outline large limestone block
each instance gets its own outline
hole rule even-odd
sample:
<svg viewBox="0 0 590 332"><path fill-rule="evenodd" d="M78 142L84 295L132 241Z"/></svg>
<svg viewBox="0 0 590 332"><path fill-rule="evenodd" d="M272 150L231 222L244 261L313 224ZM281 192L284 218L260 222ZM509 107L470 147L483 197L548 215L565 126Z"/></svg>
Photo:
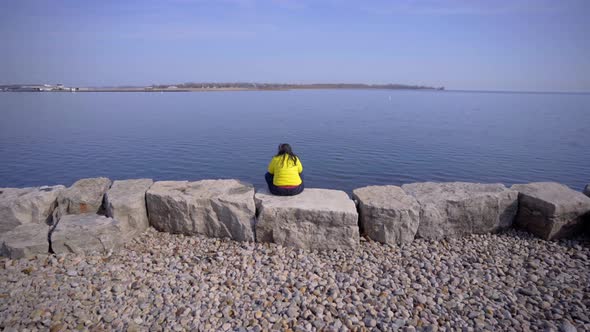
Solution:
<svg viewBox="0 0 590 332"><path fill-rule="evenodd" d="M65 253L104 254L118 249L129 239L119 225L118 221L104 216L93 214L78 214L76 215L68 215L62 216L51 236L51 245L53 250L56 254Z"/></svg>
<svg viewBox="0 0 590 332"><path fill-rule="evenodd" d="M27 223L19 226L1 235L0 236L0 256L8 257L12 259L28 258L38 254L47 254L49 246L48 239L48 234L49 226L41 224Z"/></svg>
<svg viewBox="0 0 590 332"><path fill-rule="evenodd" d="M258 218L256 226L257 242L273 242L285 246L291 246L306 249L322 249L355 248L359 243L358 215L354 203L344 191L321 189L305 189L301 194L294 196L275 196L264 190L257 192L255 197L258 209Z"/></svg>
<svg viewBox="0 0 590 332"><path fill-rule="evenodd" d="M60 185L56 186L49 186L25 188L0 188L0 235L21 225L29 223L40 224L52 224L52 214L57 204L57 198L60 193L66 187Z"/></svg>
<svg viewBox="0 0 590 332"><path fill-rule="evenodd" d="M385 186L369 186L353 190L353 199L358 202L360 223L362 231L370 238L376 241L389 244L403 244L412 242L418 229L419 224L420 206L414 197L406 194L400 187L391 185Z"/></svg>
<svg viewBox="0 0 590 332"><path fill-rule="evenodd" d="M519 192L519 210L516 220L516 224L520 227L544 239L555 239L570 236L582 229L585 219L590 218L590 198L561 184L553 182L536 182L538 183L521 184L513 185L511 188Z"/></svg>
<svg viewBox="0 0 590 332"><path fill-rule="evenodd" d="M254 226L256 210L254 200L254 188L250 185L231 179L229 180L205 180L193 182L183 181L165 181L155 182L146 193L146 199L150 224L155 228L161 231L190 235L201 234L211 237L225 237L240 241L254 241Z"/></svg>
<svg viewBox="0 0 590 332"><path fill-rule="evenodd" d="M105 195L105 201L106 215L119 221L120 225L124 232L128 233L132 236L138 235L147 229L149 226L146 203L146 192L154 182L150 179L134 179L132 180L126 180L114 181L111 187Z"/></svg>
<svg viewBox="0 0 590 332"><path fill-rule="evenodd" d="M96 213L101 209L104 195L111 185L111 180L103 177L97 178L90 178L78 180L70 187L62 191L58 199L59 207L62 214L75 214Z"/></svg>
<svg viewBox="0 0 590 332"><path fill-rule="evenodd" d="M583 193L587 196L590 197L590 184L587 184L584 189Z"/></svg>
<svg viewBox="0 0 590 332"><path fill-rule="evenodd" d="M495 232L510 227L512 224L518 208L518 192L508 189L503 184L488 184L457 182L442 183L427 182L402 185L402 189L407 193L415 197L420 205L420 221L417 233L418 237L429 239L439 239L447 237L457 237L466 234L481 234Z"/></svg>

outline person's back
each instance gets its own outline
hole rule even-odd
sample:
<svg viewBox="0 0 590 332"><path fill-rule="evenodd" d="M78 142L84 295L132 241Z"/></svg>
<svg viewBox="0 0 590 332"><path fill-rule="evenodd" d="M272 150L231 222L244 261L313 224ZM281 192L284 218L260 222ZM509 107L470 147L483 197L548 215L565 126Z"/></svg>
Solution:
<svg viewBox="0 0 590 332"><path fill-rule="evenodd" d="M298 157L295 157L295 160L291 159L288 155L285 154L281 156L275 156L271 161L268 168L268 172L274 175L273 180L273 184L277 186L286 187L294 187L299 186L302 182L299 174L302 172L302 165Z"/></svg>
<svg viewBox="0 0 590 332"><path fill-rule="evenodd" d="M271 193L275 195L286 196L296 195L302 192L304 188L301 174L303 170L302 164L297 155L294 154L289 144L280 144L278 153L273 157L268 166L268 173L266 173L265 178Z"/></svg>

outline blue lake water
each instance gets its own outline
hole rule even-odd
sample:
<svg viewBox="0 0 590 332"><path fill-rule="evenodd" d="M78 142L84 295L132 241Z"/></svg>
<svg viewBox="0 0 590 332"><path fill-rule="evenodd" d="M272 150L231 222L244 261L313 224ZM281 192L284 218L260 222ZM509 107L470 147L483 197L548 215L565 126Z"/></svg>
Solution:
<svg viewBox="0 0 590 332"><path fill-rule="evenodd" d="M350 191L357 187L376 184L400 184L421 181L456 181L517 183L537 181L558 181L580 191L590 180L590 94L540 94L368 90L310 90L306 91L264 91L184 93L0 93L0 187L18 187L51 184L70 184L80 178L102 176L118 179L146 177L161 180L237 178L261 187L266 166L280 142L290 143L303 162L307 187L335 188Z"/></svg>

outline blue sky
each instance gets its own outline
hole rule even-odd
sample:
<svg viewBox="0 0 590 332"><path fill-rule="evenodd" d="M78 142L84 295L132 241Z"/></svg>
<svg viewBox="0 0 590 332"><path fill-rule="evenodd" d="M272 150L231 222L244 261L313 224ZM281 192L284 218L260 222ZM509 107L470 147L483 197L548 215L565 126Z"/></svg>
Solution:
<svg viewBox="0 0 590 332"><path fill-rule="evenodd" d="M231 0L112 1L4 0L0 2L0 28L2 47L0 66L0 84L49 82L73 85L140 85L196 81L288 82L301 83L324 82L399 83L445 86L450 89L554 91L590 91L590 1L581 0L443 1Z"/></svg>

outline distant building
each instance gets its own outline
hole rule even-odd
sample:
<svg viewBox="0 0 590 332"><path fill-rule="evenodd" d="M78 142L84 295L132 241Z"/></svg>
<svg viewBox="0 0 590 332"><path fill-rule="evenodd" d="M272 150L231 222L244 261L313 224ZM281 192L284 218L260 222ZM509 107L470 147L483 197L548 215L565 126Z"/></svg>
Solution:
<svg viewBox="0 0 590 332"><path fill-rule="evenodd" d="M49 88L48 88L43 85L25 85L17 87L11 91L21 91L25 92L38 91L50 91Z"/></svg>

